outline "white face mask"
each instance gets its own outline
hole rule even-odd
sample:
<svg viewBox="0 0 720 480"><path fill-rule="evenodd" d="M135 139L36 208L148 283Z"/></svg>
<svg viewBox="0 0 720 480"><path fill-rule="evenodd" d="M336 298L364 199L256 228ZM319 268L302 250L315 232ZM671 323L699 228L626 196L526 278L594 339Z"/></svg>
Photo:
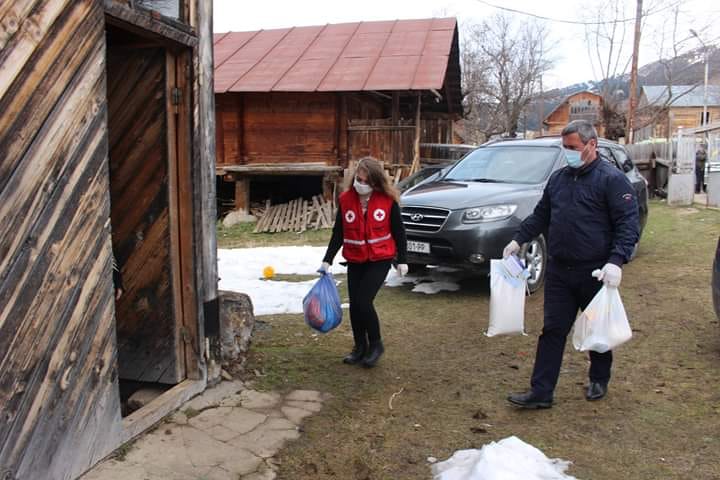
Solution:
<svg viewBox="0 0 720 480"><path fill-rule="evenodd" d="M360 183L356 177L354 180L353 186L356 191L359 195L367 195L371 193L373 189L370 185Z"/></svg>

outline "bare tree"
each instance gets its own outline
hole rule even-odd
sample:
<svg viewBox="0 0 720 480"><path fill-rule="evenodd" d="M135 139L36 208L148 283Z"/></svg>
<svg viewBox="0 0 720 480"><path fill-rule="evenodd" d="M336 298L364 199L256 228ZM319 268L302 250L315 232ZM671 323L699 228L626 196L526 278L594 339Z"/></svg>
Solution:
<svg viewBox="0 0 720 480"><path fill-rule="evenodd" d="M538 90L540 77L553 66L546 47L547 29L541 24L533 21L516 24L509 15L499 14L479 24L469 26L465 30L462 56L464 99L466 109L467 129L474 141L481 141L499 133L515 138L520 118Z"/></svg>
<svg viewBox="0 0 720 480"><path fill-rule="evenodd" d="M584 19L589 22L585 25L585 39L594 76L597 82L598 92L603 99L602 119L605 126L605 135L609 138L617 138L624 135L624 128L625 122L621 112L621 105L626 96L623 88L625 75L631 62L631 51L626 42L632 37L632 25L626 20L633 15L624 0L593 0L585 3L583 7Z"/></svg>

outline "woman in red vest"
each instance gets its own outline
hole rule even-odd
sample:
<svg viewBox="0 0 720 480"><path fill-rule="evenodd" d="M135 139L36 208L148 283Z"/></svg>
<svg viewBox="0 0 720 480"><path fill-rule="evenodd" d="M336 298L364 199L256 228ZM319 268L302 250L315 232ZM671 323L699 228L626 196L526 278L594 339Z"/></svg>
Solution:
<svg viewBox="0 0 720 480"><path fill-rule="evenodd" d="M348 364L360 364L369 368L375 365L384 351L380 331L379 320L373 304L374 298L385 280L393 259L397 259L397 270L400 275L406 275L408 268L406 261L406 237L398 201L399 194L391 185L379 162L371 157L363 157L357 164L352 186L339 196L339 207L331 238L321 268L327 272L340 246L347 265L348 288L350 300L350 317L354 340L354 349L342 361Z"/></svg>

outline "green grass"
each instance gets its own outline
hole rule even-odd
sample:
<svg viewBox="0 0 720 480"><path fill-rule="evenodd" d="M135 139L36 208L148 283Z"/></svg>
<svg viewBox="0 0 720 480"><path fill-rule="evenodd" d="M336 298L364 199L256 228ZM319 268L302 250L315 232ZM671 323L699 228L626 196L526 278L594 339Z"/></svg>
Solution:
<svg viewBox="0 0 720 480"><path fill-rule="evenodd" d="M322 246L328 244L331 233L331 229L312 230L308 230L302 233L290 232L266 233L252 233L257 222L247 223L243 223L230 227L224 227L220 221L217 226L217 238L218 248L237 248L258 247L275 245L292 246L301 245Z"/></svg>

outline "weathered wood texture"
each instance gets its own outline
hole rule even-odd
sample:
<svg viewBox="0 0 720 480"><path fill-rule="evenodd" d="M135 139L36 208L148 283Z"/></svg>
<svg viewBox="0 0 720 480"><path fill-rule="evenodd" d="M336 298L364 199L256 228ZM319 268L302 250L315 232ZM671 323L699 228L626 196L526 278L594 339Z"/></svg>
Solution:
<svg viewBox="0 0 720 480"><path fill-rule="evenodd" d="M370 96L347 93L229 93L216 95L216 117L217 165L271 164L320 162L325 164L345 167L349 161L367 155L372 155L389 163L411 164L413 159L413 146L415 139L415 102L411 115L404 121L397 110L393 121L392 102L383 102ZM421 142L448 143L452 142L451 121L445 116L434 114L429 118L421 118Z"/></svg>
<svg viewBox="0 0 720 480"><path fill-rule="evenodd" d="M178 43L191 47L197 46L197 37L188 23L181 19L176 21L168 17L159 15L142 8L133 7L134 3L123 0L102 0L106 13L110 14L107 21L140 34L150 35L156 40L162 41L171 46Z"/></svg>
<svg viewBox="0 0 720 480"><path fill-rule="evenodd" d="M121 269L126 292L117 303L117 319L119 370L120 378L174 384L181 380L182 369L178 366L173 289L171 278L170 219L168 192L168 164L165 92L166 86L166 63L165 50L160 48L132 49L108 49L108 115L110 146L110 176L114 254Z"/></svg>
<svg viewBox="0 0 720 480"><path fill-rule="evenodd" d="M101 6L96 0L0 2L0 23L5 28L0 36L0 170L0 413L0 478L70 480L115 448L120 428L112 294L106 123L104 24Z"/></svg>
<svg viewBox="0 0 720 480"><path fill-rule="evenodd" d="M600 136L604 136L605 130L602 113L603 103L602 96L591 92L583 91L574 94L568 97L549 114L543 122L543 134L550 135L559 135L564 127L571 121L579 119L588 120L594 124Z"/></svg>

